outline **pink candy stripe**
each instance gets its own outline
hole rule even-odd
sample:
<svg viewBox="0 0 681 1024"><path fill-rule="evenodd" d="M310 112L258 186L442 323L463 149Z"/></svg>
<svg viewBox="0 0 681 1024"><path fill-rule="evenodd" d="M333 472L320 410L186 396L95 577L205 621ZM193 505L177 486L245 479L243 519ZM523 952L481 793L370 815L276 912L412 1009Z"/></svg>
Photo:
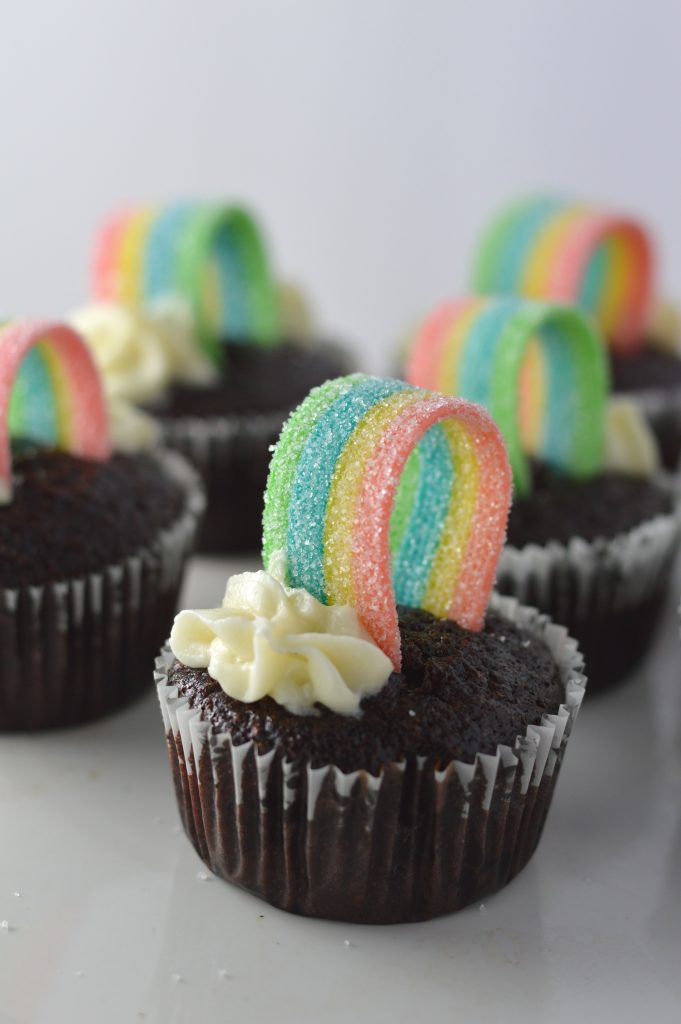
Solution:
<svg viewBox="0 0 681 1024"><path fill-rule="evenodd" d="M470 403L467 424L476 452L478 467L478 492L473 520L459 578L456 582L448 617L471 631L482 628L489 598L496 576L498 559L505 542L508 515L512 494L512 473L503 437L494 422L482 407Z"/></svg>
<svg viewBox="0 0 681 1024"><path fill-rule="evenodd" d="M479 629L482 624L504 539L511 491L510 472L504 442L498 429L484 409L462 399L433 395L397 414L386 431L378 448L367 464L357 504L352 539L352 574L358 614L368 632L391 659L397 670L401 664L401 649L397 613L391 575L391 560L389 546L389 527L396 487L409 454L430 427L443 420L455 419L465 425L475 443L479 474L472 530L458 579L453 579L450 616L467 628Z"/></svg>
<svg viewBox="0 0 681 1024"><path fill-rule="evenodd" d="M70 448L74 454L98 460L106 459L111 453L107 411L99 374L87 346L78 333L68 325L46 321L20 321L4 327L0 333L0 487L7 498L11 493L12 469L8 416L10 399L20 366L28 351L39 342L45 342L58 357L67 390L66 398L68 421L58 423L60 434L67 433L70 437Z"/></svg>
<svg viewBox="0 0 681 1024"><path fill-rule="evenodd" d="M624 237L634 268L629 271L626 285L629 299L617 330L617 335L612 340L617 349L630 351L645 343L644 327L652 294L653 262L652 251L645 232L634 222L603 214L591 214L578 221L568 235L556 256L556 262L551 269L550 294L554 299L572 303L578 298L582 279L594 249L610 235L618 234Z"/></svg>
<svg viewBox="0 0 681 1024"><path fill-rule="evenodd" d="M119 285L118 278L118 256L123 237L134 211L128 210L115 214L102 225L96 237L92 266L92 286L94 297L101 301L112 301L118 298Z"/></svg>
<svg viewBox="0 0 681 1024"><path fill-rule="evenodd" d="M457 320L477 299L465 298L454 301L447 302L438 307L423 323L412 342L405 371L405 379L415 385L439 391L438 381L439 369L448 341L449 332Z"/></svg>

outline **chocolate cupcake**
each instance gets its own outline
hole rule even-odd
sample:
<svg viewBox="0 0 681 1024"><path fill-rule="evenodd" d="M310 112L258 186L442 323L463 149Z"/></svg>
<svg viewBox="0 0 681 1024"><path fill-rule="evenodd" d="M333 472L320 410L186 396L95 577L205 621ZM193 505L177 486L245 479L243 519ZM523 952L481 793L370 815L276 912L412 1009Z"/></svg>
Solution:
<svg viewBox="0 0 681 1024"><path fill-rule="evenodd" d="M0 474L0 731L33 730L71 725L96 718L124 705L148 686L148 665L171 622L187 556L191 548L204 499L196 473L177 455L160 450L111 452L111 434L99 378L86 346L74 330L62 324L25 321L3 326L0 339L3 386L0 396L0 419L4 425ZM124 420L119 407L115 424L124 442L145 441L146 424L136 416Z"/></svg>
<svg viewBox="0 0 681 1024"><path fill-rule="evenodd" d="M79 311L73 321L91 343L109 389L143 406L159 423L165 445L183 453L200 472L206 485L208 505L198 542L200 550L221 553L257 550L269 452L289 411L316 385L350 369L350 359L340 347L313 338L309 314L301 294L290 285L276 285L271 274L264 243L253 218L238 208L187 204L160 210L136 210L114 219L103 228L96 247L94 284L96 297L106 303Z"/></svg>
<svg viewBox="0 0 681 1024"><path fill-rule="evenodd" d="M574 308L513 299L466 299L441 307L428 319L414 340L406 374L411 383L434 386L484 402L500 426L508 444L516 491L509 523L509 542L499 562L498 589L543 610L575 635L585 656L591 691L612 686L632 670L650 645L667 589L681 530L681 504L677 482L659 470L655 442L635 404L619 399L606 404L608 370L604 347L587 320Z"/></svg>
<svg viewBox="0 0 681 1024"><path fill-rule="evenodd" d="M630 218L550 197L536 197L512 205L495 218L484 233L475 258L472 285L476 293L498 295L512 294L576 304L593 318L607 343L611 362L613 390L633 397L648 419L658 440L664 467L676 472L681 452L681 326L676 308L655 294L653 241L643 225Z"/></svg>
<svg viewBox="0 0 681 1024"><path fill-rule="evenodd" d="M391 381L354 375L316 389L286 423L271 463L262 542L266 571L231 577L221 609L180 613L157 665L156 678L178 803L184 827L198 854L213 872L288 911L361 923L416 921L455 911L498 890L523 869L538 843L584 688L581 657L563 628L509 598L488 596L503 538L510 494L510 473L501 437L483 409Z"/></svg>

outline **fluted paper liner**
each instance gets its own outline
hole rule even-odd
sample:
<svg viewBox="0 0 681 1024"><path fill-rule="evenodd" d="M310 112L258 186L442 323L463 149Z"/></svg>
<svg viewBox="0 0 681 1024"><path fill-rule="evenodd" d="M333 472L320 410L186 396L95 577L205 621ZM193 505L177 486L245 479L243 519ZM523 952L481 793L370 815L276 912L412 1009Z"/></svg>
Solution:
<svg viewBox="0 0 681 1024"><path fill-rule="evenodd" d="M585 691L582 658L573 639L546 617L509 599L494 595L490 606L547 644L557 663L565 690L564 703L516 739L514 746L499 746L495 755L479 753L472 764L455 761L438 770L425 757L386 763L377 776L361 770L346 774L333 765L314 767L308 762L288 762L277 748L261 755L252 742L234 746L228 733L215 731L167 679L173 656L166 646L156 664L156 679L179 808L184 827L199 855L213 872L283 909L297 913L365 923L391 923L420 920L457 910L498 890L522 869L537 846L571 730Z"/></svg>
<svg viewBox="0 0 681 1024"><path fill-rule="evenodd" d="M160 451L153 455L185 492L184 506L178 518L158 535L154 542L127 558L90 575L44 585L0 589L0 730L9 731L60 727L94 719L126 703L149 685L149 668L172 623L186 559L191 552L197 524L205 503L198 476L178 454Z"/></svg>
<svg viewBox="0 0 681 1024"><path fill-rule="evenodd" d="M681 489L673 477L660 473L654 479L672 495L675 506L670 514L658 516L615 538L589 541L576 537L565 544L550 542L542 546L530 544L520 549L508 545L503 551L498 565L497 586L500 592L513 596L522 603L536 606L566 627L577 640L585 659L590 692L611 686L632 670L648 648L665 599L681 534Z"/></svg>

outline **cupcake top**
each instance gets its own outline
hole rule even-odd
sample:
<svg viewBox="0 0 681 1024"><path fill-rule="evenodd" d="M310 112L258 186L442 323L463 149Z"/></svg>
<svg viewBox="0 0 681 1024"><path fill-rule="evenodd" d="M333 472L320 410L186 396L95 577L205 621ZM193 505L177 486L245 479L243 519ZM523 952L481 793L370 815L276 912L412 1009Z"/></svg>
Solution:
<svg viewBox="0 0 681 1024"><path fill-rule="evenodd" d="M345 773L361 769L377 774L385 763L421 756L439 768L455 760L471 764L479 753L495 755L500 744L511 747L529 724L540 723L544 714L554 714L566 698L566 684L546 643L537 636L495 611L487 612L481 631L472 631L421 610L399 608L402 661L400 671L390 670L373 692L365 692L354 714L338 713L319 700L303 714L295 713L269 695L247 703L230 695L205 667L191 667L177 660L168 672L168 683L190 700L217 734L228 734L234 747L252 741L260 755L278 748L289 762L308 761L314 769L331 763Z"/></svg>
<svg viewBox="0 0 681 1024"><path fill-rule="evenodd" d="M239 206L207 203L177 203L163 208L139 207L114 215L103 227L98 236L93 267L94 294L100 299L117 301L136 308L173 296L183 298L191 311L199 344L209 358L219 364L224 356L220 348L221 338L246 339L265 347L277 344L281 337L278 297L262 233L251 214Z"/></svg>
<svg viewBox="0 0 681 1024"><path fill-rule="evenodd" d="M653 239L644 224L629 215L603 210L583 203L550 196L534 196L510 205L493 218L482 235L474 258L471 288L477 294L509 295L568 303L587 313L607 341L612 364L614 389L625 391L678 386L681 382L681 316L675 304L656 293L655 276L657 258Z"/></svg>
<svg viewBox="0 0 681 1024"><path fill-rule="evenodd" d="M263 554L265 572L238 577L229 582L222 609L179 613L171 635L171 646L179 661L189 668L205 668L231 698L243 703L271 698L295 714L307 713L320 704L336 713L356 714L363 698L381 689L402 660L398 604L422 609L436 618L455 621L465 630L480 631L504 538L510 498L510 469L500 433L482 408L393 381L358 374L330 381L313 391L287 421L273 455L265 499Z"/></svg>
<svg viewBox="0 0 681 1024"><path fill-rule="evenodd" d="M154 412L170 416L204 416L286 410L299 402L313 385L346 369L339 353L311 345L313 329L310 310L302 291L293 283L274 279L263 234L252 215L237 205L185 203L162 208L135 208L113 216L102 227L96 239L93 267L94 303L73 313L72 321L91 346L110 393L153 408Z"/></svg>
<svg viewBox="0 0 681 1024"><path fill-rule="evenodd" d="M157 460L143 452L113 454L109 415L99 375L84 340L69 325L42 321L16 321L0 328L0 584L9 588L87 575L138 551L176 518L184 505L183 490L163 472ZM129 449L154 437L134 427L140 421L133 415L131 429L119 404L117 410Z"/></svg>
<svg viewBox="0 0 681 1024"><path fill-rule="evenodd" d="M516 494L510 521L510 540L515 546L552 540L565 543L572 537L615 536L652 517L672 511L672 495L653 479L660 462L653 437L637 407L623 399L609 400L609 374L604 345L589 320L574 307L514 298L472 297L445 304L434 311L415 334L407 361L406 377L413 384L433 387L484 403L500 427L508 444Z"/></svg>
<svg viewBox="0 0 681 1024"><path fill-rule="evenodd" d="M312 391L285 425L271 461L263 528L263 571L231 577L222 608L179 612L169 642L176 659L167 671L167 684L199 711L206 725L235 748L252 743L260 755L276 753L288 762L378 774L387 763L422 757L439 769L455 760L471 764L479 754L496 755L500 744L511 748L528 727L559 711L571 686L538 628L515 621L514 603L487 605L504 536L510 498L510 468L500 433L482 407L398 382L358 374L332 381Z"/></svg>
<svg viewBox="0 0 681 1024"><path fill-rule="evenodd" d="M581 203L548 196L537 196L512 204L493 219L481 239L474 262L472 284L474 293L490 295L515 295L533 299L552 300L577 306L591 317L614 349L631 353L644 344L646 326L653 297L654 256L651 239L642 225L628 216L597 209Z"/></svg>

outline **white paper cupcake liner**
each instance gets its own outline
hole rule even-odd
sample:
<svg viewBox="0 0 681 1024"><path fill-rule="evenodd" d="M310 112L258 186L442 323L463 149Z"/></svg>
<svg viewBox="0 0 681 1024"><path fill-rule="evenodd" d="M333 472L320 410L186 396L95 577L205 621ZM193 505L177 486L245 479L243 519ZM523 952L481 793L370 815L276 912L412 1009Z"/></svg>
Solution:
<svg viewBox="0 0 681 1024"><path fill-rule="evenodd" d="M150 544L131 556L86 577L37 586L0 588L0 732L63 727L96 718L127 703L150 684L150 666L171 625L186 560L192 549L198 520L205 504L198 474L179 456L171 452L158 451L153 454L168 475L181 486L186 497L181 515Z"/></svg>
<svg viewBox="0 0 681 1024"><path fill-rule="evenodd" d="M499 746L495 755L479 753L471 764L455 761L438 770L423 757L385 764L377 776L361 770L346 774L332 764L316 768L307 762L288 762L277 747L261 755L252 742L234 746L228 733L215 731L167 679L173 657L167 646L156 663L156 680L178 803L184 827L200 857L217 874L290 912L364 923L391 923L424 919L454 911L499 889L524 867L538 843L571 731L585 691L581 654L567 632L536 611L495 594L490 607L546 642L558 666L566 697L557 709L517 738L513 746Z"/></svg>
<svg viewBox="0 0 681 1024"><path fill-rule="evenodd" d="M513 596L522 603L534 605L565 626L577 640L584 655L591 692L614 684L633 668L648 648L666 595L681 535L681 492L675 479L665 474L657 474L656 481L673 495L674 507L670 514L658 516L615 538L590 541L577 537L564 544L552 542L542 546L531 544L521 549L506 546L499 561L497 583L499 591Z"/></svg>

